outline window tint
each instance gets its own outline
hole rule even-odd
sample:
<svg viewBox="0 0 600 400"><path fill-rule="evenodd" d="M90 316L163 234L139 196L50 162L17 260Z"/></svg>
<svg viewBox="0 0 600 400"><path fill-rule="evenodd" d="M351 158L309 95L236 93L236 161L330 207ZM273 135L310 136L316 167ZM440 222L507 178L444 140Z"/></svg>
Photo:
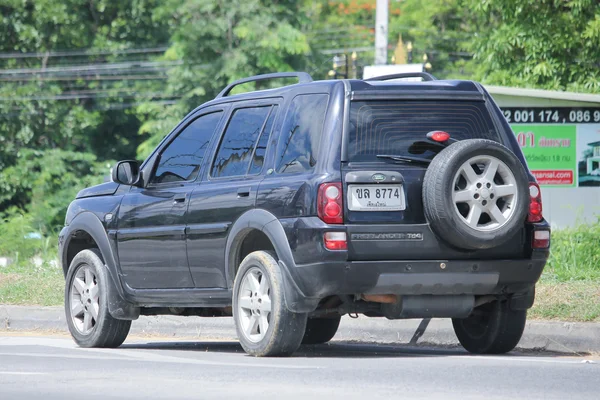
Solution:
<svg viewBox="0 0 600 400"><path fill-rule="evenodd" d="M452 102L441 101L363 101L361 102L352 102L350 112L350 123L348 149L348 161L376 161L376 155L381 154L415 156L431 159L439 152L427 143L426 134L431 131L441 130L449 133L452 138L459 140L474 138L482 138L501 141L483 102L461 101Z"/></svg>
<svg viewBox="0 0 600 400"><path fill-rule="evenodd" d="M225 131L212 167L211 177L223 177L245 175L251 162L252 154L255 144L262 129L271 108L271 107L248 108L239 109L234 112Z"/></svg>
<svg viewBox="0 0 600 400"><path fill-rule="evenodd" d="M277 173L292 173L312 170L316 163L320 142L325 114L327 109L328 95L324 94L311 94L309 95L300 95L294 98L286 116L286 120L282 128L277 156Z"/></svg>
<svg viewBox="0 0 600 400"><path fill-rule="evenodd" d="M202 116L196 119L181 132L167 147L162 153L160 157L159 164L150 183L161 183L187 181L193 180L197 177L205 155L206 150L222 115L221 111Z"/></svg>
<svg viewBox="0 0 600 400"><path fill-rule="evenodd" d="M262 133L256 146L253 158L248 174L259 174L261 171L263 166L265 153L268 146L269 139L278 108L278 106L274 106L272 110L266 123Z"/></svg>

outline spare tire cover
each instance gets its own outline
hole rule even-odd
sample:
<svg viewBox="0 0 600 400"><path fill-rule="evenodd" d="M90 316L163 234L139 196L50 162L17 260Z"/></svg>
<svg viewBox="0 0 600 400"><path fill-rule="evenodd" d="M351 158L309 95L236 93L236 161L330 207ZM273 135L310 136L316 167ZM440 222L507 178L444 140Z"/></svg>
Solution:
<svg viewBox="0 0 600 400"><path fill-rule="evenodd" d="M529 205L529 179L523 164L508 148L496 142L483 139L470 139L454 143L444 149L432 160L425 174L423 185L423 199L425 216L435 234L440 238L455 247L472 250L492 248L506 242L523 229Z"/></svg>

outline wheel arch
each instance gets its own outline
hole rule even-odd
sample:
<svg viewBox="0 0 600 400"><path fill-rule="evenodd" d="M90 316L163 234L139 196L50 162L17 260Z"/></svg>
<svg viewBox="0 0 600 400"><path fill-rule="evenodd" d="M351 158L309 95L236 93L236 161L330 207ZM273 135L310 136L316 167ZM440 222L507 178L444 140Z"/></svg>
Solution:
<svg viewBox="0 0 600 400"><path fill-rule="evenodd" d="M72 260L77 253L82 250L92 248L98 248L105 264L109 269L111 273L116 272L116 264L112 250L104 227L98 217L94 214L90 212L83 212L76 216L67 227L68 228L64 235L64 243L61 258L61 263L65 277Z"/></svg>
<svg viewBox="0 0 600 400"><path fill-rule="evenodd" d="M107 270L110 281L108 285L109 311L112 316L117 319L137 319L139 316L139 308L134 306L133 304L125 299L124 291L121 281L117 266L116 258L107 233L104 226L98 217L91 212L83 212L76 216L61 235L64 242L61 247L61 263L65 277L72 260L76 254L85 249L97 248L101 254L102 260Z"/></svg>
<svg viewBox="0 0 600 400"><path fill-rule="evenodd" d="M304 312L313 311L318 303L318 299L307 298L298 286L294 277L295 263L291 249L282 225L275 215L265 210L259 209L253 209L242 215L231 227L226 244L225 255L225 273L228 287L233 289L233 283L237 269L244 256L255 250L270 250L275 252L281 269L284 285L284 295L287 309L294 312ZM254 248L248 245L249 241L254 241L259 245Z"/></svg>

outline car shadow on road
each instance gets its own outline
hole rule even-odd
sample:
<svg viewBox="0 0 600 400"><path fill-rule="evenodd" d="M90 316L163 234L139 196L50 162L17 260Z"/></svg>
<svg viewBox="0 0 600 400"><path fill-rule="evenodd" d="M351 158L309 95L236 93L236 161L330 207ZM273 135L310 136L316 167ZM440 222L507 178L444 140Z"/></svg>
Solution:
<svg viewBox="0 0 600 400"><path fill-rule="evenodd" d="M361 342L333 341L327 344L315 345L303 345L294 353L293 358L402 358L425 357L471 356L465 350L456 346L446 346L398 344L384 344ZM127 343L120 347L124 349L183 351L240 354L245 354L240 344L234 341L189 341L167 341ZM567 354L536 351L514 351L507 355L514 357L529 357L533 356L540 357L561 357L568 356Z"/></svg>
<svg viewBox="0 0 600 400"><path fill-rule="evenodd" d="M294 353L292 357L307 358L359 358L426 357L456 355L465 353L458 349L434 348L424 348L419 346L401 345L382 345L371 343L349 342L340 342L334 341L326 344L314 345L303 345ZM153 342L124 344L119 347L125 349L186 351L219 353L246 354L238 342L230 341L162 341L160 342Z"/></svg>

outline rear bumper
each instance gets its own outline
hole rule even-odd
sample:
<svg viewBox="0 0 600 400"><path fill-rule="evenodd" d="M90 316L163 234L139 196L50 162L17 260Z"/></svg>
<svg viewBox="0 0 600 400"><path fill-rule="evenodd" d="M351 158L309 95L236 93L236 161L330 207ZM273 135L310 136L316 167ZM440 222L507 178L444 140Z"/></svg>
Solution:
<svg viewBox="0 0 600 400"><path fill-rule="evenodd" d="M376 261L333 262L298 265L287 268L288 296L288 307L296 311L313 311L321 299L331 295L374 294L419 295L480 295L503 294L508 295L529 292L538 280L546 263L549 251L535 251L531 259L509 260L442 260Z"/></svg>

